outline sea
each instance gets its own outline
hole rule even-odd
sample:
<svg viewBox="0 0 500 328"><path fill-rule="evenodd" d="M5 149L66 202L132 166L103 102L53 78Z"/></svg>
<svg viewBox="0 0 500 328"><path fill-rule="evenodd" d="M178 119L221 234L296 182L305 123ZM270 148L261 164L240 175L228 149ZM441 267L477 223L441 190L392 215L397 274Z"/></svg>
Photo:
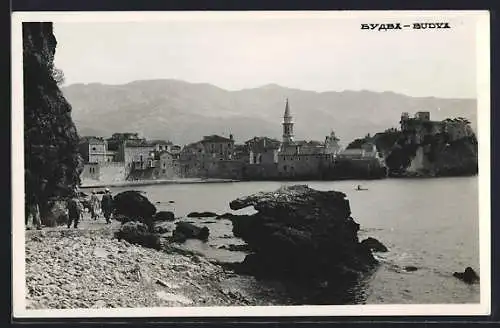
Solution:
<svg viewBox="0 0 500 328"><path fill-rule="evenodd" d="M246 182L183 184L140 186L132 188L142 192L160 210L172 211L182 220L210 228L210 237L208 241L188 240L184 247L201 253L208 258L222 262L241 262L246 253L221 249L224 245L243 244L242 240L232 236L232 223L228 220L216 220L212 218L186 218L187 213L209 211L219 213L250 214L256 211L252 208L233 211L228 207L231 200L262 191L273 191L284 185L306 184L315 189L340 191L346 194L351 206L352 216L361 226L359 234L360 240L369 237L377 238L390 250L385 253L375 253L381 264L351 292L356 294L354 304L419 304L480 303L479 284L468 285L452 276L453 272L462 271L469 266L479 273L479 232L478 177L451 177L449 178L364 180L281 182ZM131 188L111 188L114 194ZM416 267L415 271L404 270L409 266ZM358 185L367 190L355 190ZM237 284L245 284L245 280L240 279ZM252 280L253 285L259 285Z"/></svg>

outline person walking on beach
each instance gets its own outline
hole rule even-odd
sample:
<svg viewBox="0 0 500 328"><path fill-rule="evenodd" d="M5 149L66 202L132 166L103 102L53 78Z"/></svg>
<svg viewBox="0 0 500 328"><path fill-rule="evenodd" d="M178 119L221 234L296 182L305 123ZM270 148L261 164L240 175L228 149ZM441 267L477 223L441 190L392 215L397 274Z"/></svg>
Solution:
<svg viewBox="0 0 500 328"><path fill-rule="evenodd" d="M30 199L31 201L29 204L26 200L25 202L26 218L26 224L27 230L31 230L34 226L37 230L41 230L42 228L41 226L40 211L37 198L35 195L32 195Z"/></svg>
<svg viewBox="0 0 500 328"><path fill-rule="evenodd" d="M90 199L90 210L91 218L95 220L98 218L99 214L100 202L96 194L95 190L93 190Z"/></svg>
<svg viewBox="0 0 500 328"><path fill-rule="evenodd" d="M113 207L113 199L109 189L107 188L106 187L105 192L105 193L102 198L101 203L101 207L104 214L105 220L106 218L106 223L108 224L112 221L110 220Z"/></svg>
<svg viewBox="0 0 500 328"><path fill-rule="evenodd" d="M69 199L67 207L68 207L68 222L67 227L70 228L72 223L74 224L74 228L77 228L79 222L82 215L82 206L77 196L73 194L73 197Z"/></svg>

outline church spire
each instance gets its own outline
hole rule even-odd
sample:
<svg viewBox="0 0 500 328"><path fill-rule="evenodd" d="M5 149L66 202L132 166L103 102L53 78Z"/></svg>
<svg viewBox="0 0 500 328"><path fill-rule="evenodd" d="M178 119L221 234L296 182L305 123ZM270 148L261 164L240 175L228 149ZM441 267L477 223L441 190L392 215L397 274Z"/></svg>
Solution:
<svg viewBox="0 0 500 328"><path fill-rule="evenodd" d="M292 117L290 113L289 102L288 103L288 98L286 98L286 103L284 115L284 118L289 118L291 119Z"/></svg>
<svg viewBox="0 0 500 328"><path fill-rule="evenodd" d="M283 142L286 143L293 143L293 126L292 117L290 111L289 103L287 97L284 115L284 119L282 124L283 126Z"/></svg>

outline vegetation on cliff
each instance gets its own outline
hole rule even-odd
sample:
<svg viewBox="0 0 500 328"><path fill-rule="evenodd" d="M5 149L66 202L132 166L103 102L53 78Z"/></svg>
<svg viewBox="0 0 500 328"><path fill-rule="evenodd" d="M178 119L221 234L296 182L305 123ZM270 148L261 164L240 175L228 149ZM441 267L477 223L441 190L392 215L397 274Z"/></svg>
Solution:
<svg viewBox="0 0 500 328"><path fill-rule="evenodd" d="M54 197L66 196L78 185L82 162L77 149L79 139L76 128L71 117L71 105L67 102L57 84L62 82L63 78L62 72L54 67L54 58L57 42L53 32L52 23L23 23L23 49L24 111L24 138L26 207L29 213L35 204L40 205L40 213L43 220L50 204L49 200Z"/></svg>

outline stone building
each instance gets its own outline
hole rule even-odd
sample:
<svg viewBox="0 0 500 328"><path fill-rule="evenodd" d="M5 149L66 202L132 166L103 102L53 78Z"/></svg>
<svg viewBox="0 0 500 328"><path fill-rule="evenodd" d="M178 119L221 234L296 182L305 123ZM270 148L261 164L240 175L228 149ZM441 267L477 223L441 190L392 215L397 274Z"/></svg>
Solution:
<svg viewBox="0 0 500 328"><path fill-rule="evenodd" d="M247 160L245 161L245 165L243 169L242 176L247 179L269 179L278 177L278 153L281 145L280 141L266 137L255 137L245 142L245 147L247 150Z"/></svg>
<svg viewBox="0 0 500 328"><path fill-rule="evenodd" d="M81 180L83 181L92 180L96 180L96 181L100 180L100 164L98 163L85 163L82 171L80 175Z"/></svg>
<svg viewBox="0 0 500 328"><path fill-rule="evenodd" d="M164 150L155 154L155 161L153 177L161 179L172 179L180 177L180 169L178 161L173 154L168 151Z"/></svg>
<svg viewBox="0 0 500 328"><path fill-rule="evenodd" d="M231 167L235 161L235 146L232 134L229 138L217 135L204 136L201 141L186 145L179 154L179 159L180 173L182 177L217 177L234 176L235 168ZM240 167L240 164L234 164L234 166Z"/></svg>
<svg viewBox="0 0 500 328"><path fill-rule="evenodd" d="M155 153L156 149L155 145L143 140L136 141L132 140L128 140L123 142L122 148L125 166L131 170L144 170L150 168L154 168Z"/></svg>
<svg viewBox="0 0 500 328"><path fill-rule="evenodd" d="M278 153L280 146L280 141L266 137L255 137L245 142L245 146L247 147L248 151L249 161L248 159L249 164L261 164L265 165L270 164L276 164L278 161Z"/></svg>
<svg viewBox="0 0 500 328"><path fill-rule="evenodd" d="M145 142L145 139L139 137L138 133L133 133L128 132L124 133L114 133L110 138L106 139L109 151L113 151L115 153L114 158L114 162L125 162L124 155L124 149L123 145L125 141L130 141L138 143L142 141Z"/></svg>
<svg viewBox="0 0 500 328"><path fill-rule="evenodd" d="M112 161L115 154L113 151L108 151L107 141L100 137L89 136L91 137L81 137L79 145L79 151L83 158L85 163L103 163Z"/></svg>
<svg viewBox="0 0 500 328"><path fill-rule="evenodd" d="M324 139L328 144L317 141L296 141L294 137L293 125L294 125L289 103L287 98L286 102L282 125L283 129L283 139L278 152L278 157L277 166L278 176L282 178L317 178L321 177L323 171L332 165L335 156L338 150L338 140L333 133Z"/></svg>
<svg viewBox="0 0 500 328"><path fill-rule="evenodd" d="M204 155L205 148L203 144L199 141L187 145L183 147L179 155L180 175L185 178L200 177L202 174L202 165L204 161Z"/></svg>
<svg viewBox="0 0 500 328"><path fill-rule="evenodd" d="M222 136L216 135L209 135L211 136L206 136L200 141L203 146L204 150L204 154L213 159L226 160L232 160L234 153L234 140L232 135L228 138Z"/></svg>
<svg viewBox="0 0 500 328"><path fill-rule="evenodd" d="M325 144L324 142L325 153L329 154L333 154L335 156L341 149L341 147L339 143L339 138L337 138L334 131L332 130L330 134L330 135L325 137Z"/></svg>
<svg viewBox="0 0 500 328"><path fill-rule="evenodd" d="M405 112L401 114L401 119L400 123L402 132L408 135L412 135L412 138L408 138L407 141L419 144L423 143L426 137L435 135L441 133L446 133L451 141L457 140L465 137L469 137L475 135L467 120L463 118L453 119L446 119L442 121L432 121L430 118L430 112L425 112L421 111L416 113L413 118L410 118L409 114Z"/></svg>

